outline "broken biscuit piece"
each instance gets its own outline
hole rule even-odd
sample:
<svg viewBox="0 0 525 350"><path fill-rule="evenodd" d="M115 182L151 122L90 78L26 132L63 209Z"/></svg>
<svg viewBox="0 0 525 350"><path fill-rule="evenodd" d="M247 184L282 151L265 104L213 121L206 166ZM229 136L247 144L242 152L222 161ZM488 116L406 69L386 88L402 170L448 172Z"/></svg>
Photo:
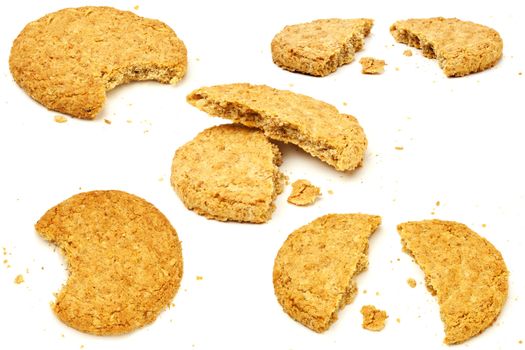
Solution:
<svg viewBox="0 0 525 350"><path fill-rule="evenodd" d="M367 144L367 140L364 132L356 118L350 115L340 113L334 106L307 96L284 90L275 89L265 85L255 85L240 83L205 87L192 91L187 97L187 102L213 116L229 119L247 126L261 129L268 138L294 144L340 171L347 171L355 169L362 164Z"/></svg>
<svg viewBox="0 0 525 350"><path fill-rule="evenodd" d="M382 74L384 71L385 61L383 60L377 59L370 57L362 57L359 62L361 64L362 68L362 73L365 74Z"/></svg>
<svg viewBox="0 0 525 350"><path fill-rule="evenodd" d="M287 70L317 76L325 76L336 71L338 67L353 62L355 52L360 51L364 44L364 39L370 32L373 23L372 19L334 19L321 19L310 22L287 26L273 38L271 45L272 57L275 64Z"/></svg>
<svg viewBox="0 0 525 350"><path fill-rule="evenodd" d="M361 313L363 316L362 328L372 331L379 331L383 330L385 326L385 322L388 317L387 313L385 311L377 309L374 305L366 305L361 308Z"/></svg>
<svg viewBox="0 0 525 350"><path fill-rule="evenodd" d="M424 272L426 285L431 294L436 295L439 303L441 317L445 327L445 343L450 344L461 343L478 334L494 323L507 299L508 289L508 277L509 273L501 254L492 244L464 225L456 222L436 220L428 220L416 222L409 222L398 225L397 229L401 238L405 251L411 255Z"/></svg>
<svg viewBox="0 0 525 350"><path fill-rule="evenodd" d="M367 254L369 237L375 232L381 221L379 216L360 214L329 214L319 218L291 233L280 249L275 260L273 274L273 279L275 294L284 311L292 318L307 327L317 332L324 332L336 321L339 310L352 302L357 293L355 277L367 268L368 262Z"/></svg>
<svg viewBox="0 0 525 350"><path fill-rule="evenodd" d="M320 189L312 184L307 180L301 179L292 183L292 191L290 195L287 199L289 203L300 206L303 206L311 204L316 201L316 200L320 194Z"/></svg>
<svg viewBox="0 0 525 350"><path fill-rule="evenodd" d="M404 20L395 22L389 29L396 41L422 50L423 56L436 59L447 77L459 77L484 70L492 67L498 62L502 55L503 42L498 32L491 28L468 21L463 21L456 18L450 18L436 17L438 18L412 19Z"/></svg>

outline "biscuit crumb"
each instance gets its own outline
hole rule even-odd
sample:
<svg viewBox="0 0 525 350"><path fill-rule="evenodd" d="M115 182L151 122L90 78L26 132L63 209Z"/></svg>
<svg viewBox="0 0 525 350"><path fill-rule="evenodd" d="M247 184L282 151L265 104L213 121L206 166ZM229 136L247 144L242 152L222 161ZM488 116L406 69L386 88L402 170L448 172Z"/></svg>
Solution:
<svg viewBox="0 0 525 350"><path fill-rule="evenodd" d="M520 340L519 339L518 344L522 344L523 342L524 341Z"/></svg>
<svg viewBox="0 0 525 350"><path fill-rule="evenodd" d="M23 276L19 274L19 275L16 276L14 281L16 284L20 284L24 282L24 278Z"/></svg>
<svg viewBox="0 0 525 350"><path fill-rule="evenodd" d="M363 290L363 294L367 294L367 290L365 290L367 289Z"/></svg>
<svg viewBox="0 0 525 350"><path fill-rule="evenodd" d="M135 10L139 10L139 5L135 5L134 8Z"/></svg>
<svg viewBox="0 0 525 350"><path fill-rule="evenodd" d="M404 150L404 147L402 146L396 146L395 149L398 150Z"/></svg>
<svg viewBox="0 0 525 350"><path fill-rule="evenodd" d="M523 72L518 72L518 76L519 74L521 77L522 73Z"/></svg>
<svg viewBox="0 0 525 350"><path fill-rule="evenodd" d="M373 331L381 331L385 326L385 320L389 317L385 311L377 309L374 305L366 305L361 308L361 314L363 315L363 319L362 328Z"/></svg>
<svg viewBox="0 0 525 350"><path fill-rule="evenodd" d="M126 121L129 125L130 124L133 122L131 119L127 119Z"/></svg>
<svg viewBox="0 0 525 350"><path fill-rule="evenodd" d="M411 288L415 288L417 283L416 282L413 278L409 278L407 279L407 283Z"/></svg>
<svg viewBox="0 0 525 350"><path fill-rule="evenodd" d="M401 69L399 67L395 67L395 71L399 71Z"/></svg>
<svg viewBox="0 0 525 350"><path fill-rule="evenodd" d="M55 115L54 117L54 121L57 123L63 123L67 122L67 118L65 116L61 115Z"/></svg>
<svg viewBox="0 0 525 350"><path fill-rule="evenodd" d="M289 203L300 206L303 206L311 204L315 201L320 194L320 189L312 184L307 180L301 179L292 183L292 191L290 195L287 199Z"/></svg>
<svg viewBox="0 0 525 350"><path fill-rule="evenodd" d="M331 189L330 188L327 192L329 193L327 194L333 195L334 193L335 192Z"/></svg>
<svg viewBox="0 0 525 350"><path fill-rule="evenodd" d="M347 106L348 105L346 101L345 103L343 100L342 104L343 106Z"/></svg>
<svg viewBox="0 0 525 350"><path fill-rule="evenodd" d="M396 318L396 322L399 323L400 323L400 318Z"/></svg>
<svg viewBox="0 0 525 350"><path fill-rule="evenodd" d="M405 50L403 53L403 55L409 57L413 55L411 54L413 54L411 50Z"/></svg>
<svg viewBox="0 0 525 350"><path fill-rule="evenodd" d="M378 291L374 294L377 296L381 295L380 294L380 292Z"/></svg>
<svg viewBox="0 0 525 350"><path fill-rule="evenodd" d="M164 177L162 176L161 175L158 179L159 182L163 182L164 181Z"/></svg>
<svg viewBox="0 0 525 350"><path fill-rule="evenodd" d="M203 276L197 275L196 278L196 280L201 281L199 280L203 280Z"/></svg>
<svg viewBox="0 0 525 350"><path fill-rule="evenodd" d="M440 200L436 201L435 205L438 206L440 206L440 201L438 201Z"/></svg>
<svg viewBox="0 0 525 350"><path fill-rule="evenodd" d="M359 62L362 66L362 73L365 74L382 74L384 71L385 61L383 60L377 59L370 57L362 57Z"/></svg>
<svg viewBox="0 0 525 350"><path fill-rule="evenodd" d="M488 226L485 224L480 225L484 228L486 228Z"/></svg>
<svg viewBox="0 0 525 350"><path fill-rule="evenodd" d="M104 123L109 125L113 122L111 120L105 119L104 118Z"/></svg>

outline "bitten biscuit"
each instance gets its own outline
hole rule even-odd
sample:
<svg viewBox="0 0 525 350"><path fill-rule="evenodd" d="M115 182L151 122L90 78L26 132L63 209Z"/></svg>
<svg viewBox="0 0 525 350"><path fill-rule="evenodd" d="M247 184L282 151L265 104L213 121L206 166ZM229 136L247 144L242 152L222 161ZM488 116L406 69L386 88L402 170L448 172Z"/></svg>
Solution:
<svg viewBox="0 0 525 350"><path fill-rule="evenodd" d="M318 19L311 22L287 26L273 38L271 45L272 57L275 64L287 70L317 76L325 76L337 70L337 68L353 61L355 53L362 49L364 43L364 39L370 32L373 23L371 19L334 19Z"/></svg>
<svg viewBox="0 0 525 350"><path fill-rule="evenodd" d="M445 343L450 344L461 343L478 334L494 323L506 300L508 291L508 272L504 261L499 251L489 242L462 224L454 222L434 220L415 222L409 222L398 225L398 229L405 251L412 256L425 274L426 286L433 295L437 295L442 320L445 326Z"/></svg>
<svg viewBox="0 0 525 350"><path fill-rule="evenodd" d="M273 274L274 289L278 300L287 314L294 319L309 328L317 332L325 332L337 318L337 312L348 304L352 302L357 292L357 286L353 278L367 268L368 262L367 256L368 244L368 239L380 224L381 220L379 216L360 214L330 214L321 217L295 231L289 236L280 249L275 260Z"/></svg>
<svg viewBox="0 0 525 350"><path fill-rule="evenodd" d="M364 132L354 116L339 113L335 107L329 104L304 95L294 93L290 91L275 89L265 85L234 84L199 88L188 95L187 99L189 103L211 115L229 119L247 126L261 129L267 137L277 140L297 145L310 154L329 164L339 171L352 170L361 165L367 145L367 140Z"/></svg>
<svg viewBox="0 0 525 350"><path fill-rule="evenodd" d="M286 177L277 169L281 162L281 154L277 146L269 142L262 132L239 125L222 125L207 129L199 134L192 140L178 149L173 159L171 181L174 188L186 207L208 218L223 221L233 221L259 223L268 221L275 208L273 202L278 194L282 192Z"/></svg>
<svg viewBox="0 0 525 350"><path fill-rule="evenodd" d="M179 287L183 271L181 245L176 232L164 215L151 204L136 196L124 192L111 190L86 192L75 195L47 211L34 227L41 236L59 247L68 264L69 277L53 304L53 310L62 322L80 331L98 335L112 335L130 332L154 321L158 315L173 299Z"/></svg>
<svg viewBox="0 0 525 350"><path fill-rule="evenodd" d="M440 66L448 77L459 77L484 70L493 67L502 56L503 42L498 32L491 28L478 24L453 18L439 18L411 19L395 22L390 28L390 32L397 41L422 50L422 54L428 58L437 58Z"/></svg>
<svg viewBox="0 0 525 350"><path fill-rule="evenodd" d="M320 189L312 184L307 180L301 179L292 183L292 191L287 200L289 203L300 206L305 206L314 203L320 194Z"/></svg>
<svg viewBox="0 0 525 350"><path fill-rule="evenodd" d="M9 62L11 72L16 82L34 99L49 109L84 119L94 119L103 107L107 91L127 82L142 80L154 80L164 83L177 83L184 75L187 68L187 58L186 47L171 28L159 21L138 16L130 12L122 11L109 7L82 7L64 9L47 15L27 25L13 43Z"/></svg>

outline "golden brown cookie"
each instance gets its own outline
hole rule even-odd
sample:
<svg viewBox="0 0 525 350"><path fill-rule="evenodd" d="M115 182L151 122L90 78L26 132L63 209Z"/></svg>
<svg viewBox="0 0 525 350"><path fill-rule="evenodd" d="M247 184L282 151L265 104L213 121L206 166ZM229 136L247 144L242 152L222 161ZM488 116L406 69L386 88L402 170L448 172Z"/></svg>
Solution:
<svg viewBox="0 0 525 350"><path fill-rule="evenodd" d="M364 39L369 33L374 21L370 19L321 19L310 22L287 26L273 38L271 45L273 62L279 66L290 71L303 73L315 76L325 76L335 71L338 67L352 62L355 54L364 46Z"/></svg>
<svg viewBox="0 0 525 350"><path fill-rule="evenodd" d="M151 204L136 196L124 192L111 190L86 192L75 195L47 211L35 225L37 232L45 239L57 245L67 260L69 277L53 304L53 310L62 322L80 331L98 335L109 335L126 333L153 322L161 311L172 301L179 287L183 271L183 265L181 245L175 230L165 216Z"/></svg>
<svg viewBox="0 0 525 350"><path fill-rule="evenodd" d="M385 61L383 60L377 59L370 57L362 57L359 62L361 64L362 68L362 73L365 74L382 74L384 71Z"/></svg>
<svg viewBox="0 0 525 350"><path fill-rule="evenodd" d="M321 217L295 231L289 236L280 249L274 262L273 278L275 293L280 304L288 315L305 326L317 332L325 332L337 318L337 312L348 304L352 302L357 292L357 288L354 277L366 269L368 264L367 254L368 246L368 239L380 224L381 220L379 216L360 214L330 214Z"/></svg>
<svg viewBox="0 0 525 350"><path fill-rule="evenodd" d="M250 127L260 128L269 138L297 145L310 154L329 164L339 171L352 170L361 165L367 145L367 140L363 130L354 116L339 113L335 107L329 104L304 95L294 93L290 91L275 89L265 85L254 85L241 83L199 88L189 94L186 100L192 105L212 115L227 118Z"/></svg>
<svg viewBox="0 0 525 350"><path fill-rule="evenodd" d="M397 41L422 50L423 55L428 58L437 58L440 66L448 77L459 77L484 70L493 67L502 56L503 42L498 32L491 28L468 21L463 21L456 18L446 18L438 17L425 19L411 19L395 22L390 28L390 32Z"/></svg>
<svg viewBox="0 0 525 350"><path fill-rule="evenodd" d="M213 127L205 130L177 150L173 159L171 181L172 185L186 207L208 218L223 221L234 221L260 223L268 221L275 208L273 202L278 194L282 192L286 177L277 169L281 162L281 154L277 146L269 142L262 132L239 125L230 124Z"/></svg>
<svg viewBox="0 0 525 350"><path fill-rule="evenodd" d="M388 317L387 313L385 311L377 309L374 305L364 305L361 309L361 313L363 316L362 328L373 331L379 331L383 330L385 326L385 322Z"/></svg>
<svg viewBox="0 0 525 350"><path fill-rule="evenodd" d="M506 300L508 291L508 271L500 252L489 242L462 224L455 222L435 220L409 222L398 225L398 229L405 251L412 256L425 274L425 280L428 289L433 295L437 295L442 320L445 326L445 343L454 344L463 342L480 333L492 324L498 316Z"/></svg>
<svg viewBox="0 0 525 350"><path fill-rule="evenodd" d="M27 25L13 43L9 62L11 72L16 82L34 99L49 109L61 112L83 119L94 119L103 107L106 97L106 92L121 84L141 80L154 80L164 83L177 83L184 75L187 68L186 47L171 28L159 21L138 16L130 12L122 11L109 7L81 7L64 9L47 15Z"/></svg>
<svg viewBox="0 0 525 350"><path fill-rule="evenodd" d="M292 183L292 191L287 200L289 203L300 206L305 206L314 203L320 194L320 189L312 184L307 180L301 179Z"/></svg>

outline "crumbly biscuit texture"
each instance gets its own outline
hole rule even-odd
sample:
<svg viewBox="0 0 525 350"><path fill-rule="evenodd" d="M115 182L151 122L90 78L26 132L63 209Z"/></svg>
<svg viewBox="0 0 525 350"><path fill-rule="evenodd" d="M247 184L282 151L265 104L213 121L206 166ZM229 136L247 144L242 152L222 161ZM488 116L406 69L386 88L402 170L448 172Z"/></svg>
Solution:
<svg viewBox="0 0 525 350"><path fill-rule="evenodd" d="M272 57L275 64L287 70L317 76L325 76L336 71L338 67L352 62L355 54L364 46L364 39L370 32L373 23L372 19L341 19L333 18L331 19L321 19L310 22L287 26L273 38L271 45Z"/></svg>
<svg viewBox="0 0 525 350"><path fill-rule="evenodd" d="M144 18L127 11L122 11L109 7L82 7L64 9L47 15L27 25L13 42L9 63L11 72L16 82L34 99L49 109L84 119L94 119L105 103L106 92L121 84L139 80L154 80L164 83L175 83L183 77L187 68L187 55L185 46L172 29L160 21Z"/></svg>
<svg viewBox="0 0 525 350"><path fill-rule="evenodd" d="M338 311L348 304L352 302L357 292L357 288L354 277L367 268L368 262L367 256L368 244L368 239L381 223L381 217L363 214L330 214L321 217L295 231L289 236L280 249L275 260L273 274L273 280L276 297L286 313L291 317L316 332L325 332L336 319Z"/></svg>
<svg viewBox="0 0 525 350"><path fill-rule="evenodd" d="M232 221L262 223L269 220L275 208L273 202L278 194L282 192L286 177L277 169L282 161L280 152L277 146L268 141L262 132L239 125L230 125L217 126L207 129L176 151L172 165L171 183L186 207L208 218L223 221Z"/></svg>
<svg viewBox="0 0 525 350"><path fill-rule="evenodd" d="M429 220L417 222L409 222L398 225L398 231L400 235L406 252L412 255L425 274L425 279L428 290L437 297L440 308L441 318L445 326L445 343L450 344L461 343L478 334L494 323L500 312L507 298L508 290L508 271L501 254L492 244L462 224L455 222L436 220Z"/></svg>
<svg viewBox="0 0 525 350"><path fill-rule="evenodd" d="M307 180L301 179L292 183L292 191L290 195L287 199L289 203L300 206L308 205L314 203L320 194L320 189L312 184Z"/></svg>
<svg viewBox="0 0 525 350"><path fill-rule="evenodd" d="M189 94L186 100L192 105L212 115L230 119L247 126L261 129L269 138L297 145L310 154L329 164L339 171L346 171L354 169L362 164L367 145L367 140L364 132L354 116L339 113L335 107L329 104L304 95L285 90L278 90L265 85L254 85L242 83L199 88Z"/></svg>
<svg viewBox="0 0 525 350"><path fill-rule="evenodd" d="M362 328L373 331L379 331L383 330L385 326L385 322L388 317L387 313L385 311L377 309L374 305L364 305L361 309L361 313L363 316Z"/></svg>
<svg viewBox="0 0 525 350"><path fill-rule="evenodd" d="M75 195L47 211L35 225L36 230L42 237L58 246L67 260L69 275L67 282L58 294L52 308L62 322L80 331L98 335L110 335L126 333L153 322L161 311L171 302L179 287L183 271L181 245L176 232L164 215L151 204L141 198L124 192L111 190L86 192Z"/></svg>
<svg viewBox="0 0 525 350"><path fill-rule="evenodd" d="M370 57L362 57L359 62L361 64L362 68L362 73L365 74L382 74L384 71L385 61L383 60L378 59Z"/></svg>
<svg viewBox="0 0 525 350"><path fill-rule="evenodd" d="M390 32L397 41L422 50L422 54L428 58L437 58L440 66L448 77L459 77L484 70L492 67L498 62L502 55L503 42L498 32L491 28L468 21L463 21L456 18L446 18L439 17L423 19L410 19L395 22L390 28Z"/></svg>

